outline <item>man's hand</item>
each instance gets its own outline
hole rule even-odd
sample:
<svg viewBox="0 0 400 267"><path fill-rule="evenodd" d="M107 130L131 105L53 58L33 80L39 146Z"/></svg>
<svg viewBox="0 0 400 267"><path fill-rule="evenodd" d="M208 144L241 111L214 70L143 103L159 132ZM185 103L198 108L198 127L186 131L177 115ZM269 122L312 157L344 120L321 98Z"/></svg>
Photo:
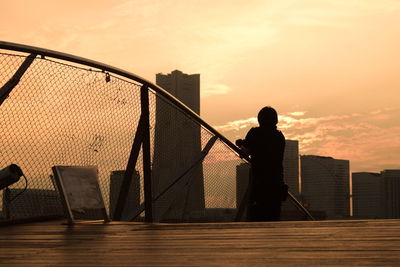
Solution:
<svg viewBox="0 0 400 267"><path fill-rule="evenodd" d="M250 151L247 147L243 146L240 146L239 148L246 156L250 156Z"/></svg>

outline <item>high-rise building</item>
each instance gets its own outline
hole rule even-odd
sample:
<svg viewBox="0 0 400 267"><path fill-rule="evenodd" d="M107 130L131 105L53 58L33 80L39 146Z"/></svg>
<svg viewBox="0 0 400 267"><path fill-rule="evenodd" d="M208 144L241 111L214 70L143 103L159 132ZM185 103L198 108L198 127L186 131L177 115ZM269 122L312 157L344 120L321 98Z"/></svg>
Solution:
<svg viewBox="0 0 400 267"><path fill-rule="evenodd" d="M200 155L201 149L201 143L200 126L189 118L179 110L160 97L156 98L156 116L154 138L154 151L152 169L152 178L153 196L157 196L169 188L153 205L153 216L155 221L171 221L175 220L186 221L204 216L205 203L204 192L203 170L202 165L197 159ZM156 83L178 99L186 105L196 113L200 114L200 74L188 75L176 70L169 74L156 74Z"/></svg>
<svg viewBox="0 0 400 267"><path fill-rule="evenodd" d="M301 155L301 185L303 202L306 203L311 211L322 211L326 213L327 218L340 218L350 216L349 186L349 161L345 160L335 159L331 157L326 157L310 155Z"/></svg>
<svg viewBox="0 0 400 267"><path fill-rule="evenodd" d="M286 183L289 187L290 192L296 197L298 197L300 192L299 189L299 144L297 140L286 140L283 165L284 169L284 179Z"/></svg>
<svg viewBox="0 0 400 267"><path fill-rule="evenodd" d="M385 207L385 218L400 218L400 170L385 170L381 172L384 182L384 189L383 200Z"/></svg>
<svg viewBox="0 0 400 267"><path fill-rule="evenodd" d="M131 183L129 188L127 197L124 209L121 216L121 221L130 221L135 212L137 211L140 205L140 175L138 171L135 171L132 177ZM115 209L117 204L125 172L126 171L111 171L110 182L109 200L110 210L110 217L113 218Z"/></svg>
<svg viewBox="0 0 400 267"><path fill-rule="evenodd" d="M384 181L383 177L380 173L362 172L356 172L352 174L352 183L353 217L356 218L385 218L385 208L383 200L384 200Z"/></svg>
<svg viewBox="0 0 400 267"><path fill-rule="evenodd" d="M164 89L181 101L197 114L200 115L200 74L186 74L178 70L174 70L169 74L156 74L156 84Z"/></svg>
<svg viewBox="0 0 400 267"><path fill-rule="evenodd" d="M300 196L299 173L299 142L296 140L286 140L285 144L285 148L283 164L284 174L284 179L285 183L289 186L289 192L292 193L295 198L299 200ZM281 220L301 220L304 216L298 209L290 200L286 200L286 201L282 203Z"/></svg>

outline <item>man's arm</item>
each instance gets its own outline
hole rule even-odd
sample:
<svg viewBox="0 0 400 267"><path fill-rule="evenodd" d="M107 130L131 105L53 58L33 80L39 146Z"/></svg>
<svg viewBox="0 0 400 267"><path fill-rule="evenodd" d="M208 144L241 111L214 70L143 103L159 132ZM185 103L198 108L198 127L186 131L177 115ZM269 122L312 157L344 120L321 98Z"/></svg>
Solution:
<svg viewBox="0 0 400 267"><path fill-rule="evenodd" d="M250 156L252 151L251 150L253 137L254 135L254 128L251 128L247 134L244 140L237 140L241 142L237 142L238 147L240 148L242 152L246 154L248 156Z"/></svg>

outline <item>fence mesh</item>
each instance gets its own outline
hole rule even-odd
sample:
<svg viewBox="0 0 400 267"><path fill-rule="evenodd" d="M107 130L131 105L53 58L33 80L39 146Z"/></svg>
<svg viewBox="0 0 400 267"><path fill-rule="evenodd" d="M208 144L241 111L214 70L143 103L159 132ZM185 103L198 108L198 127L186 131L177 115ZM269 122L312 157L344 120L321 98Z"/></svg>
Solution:
<svg viewBox="0 0 400 267"><path fill-rule="evenodd" d="M2 219L9 220L30 217L54 215L64 215L51 180L51 167L56 165L75 166L98 166L101 187L108 209L118 195L111 180L118 184L119 172L125 170L140 113L140 99L139 92L140 84L125 81L117 77L111 77L109 81L106 73L37 57L0 108L0 166L4 167L12 163L18 164L28 179L28 189L11 203L6 203L6 194L2 194ZM26 56L5 54L0 54L0 84L4 85L12 76L24 60ZM9 192L12 197L24 187L23 179L11 186Z"/></svg>
<svg viewBox="0 0 400 267"><path fill-rule="evenodd" d="M37 57L0 108L1 115L0 168L14 163L19 165L28 179L28 189L14 200L10 202L25 186L23 179L1 192L1 220L13 220L23 218L64 215L59 198L52 181L51 166L97 166L102 193L109 213L113 214L140 116L140 83L123 79L115 75L68 63ZM199 221L215 220L219 209L234 209L236 204L236 167L241 160L218 140L204 160L199 160L202 150L213 135L192 120L175 106L153 92L150 92L151 151L153 179L153 197L157 197L165 188L172 186L154 202L154 217L159 221ZM122 219L128 221L144 200L142 159L140 154ZM10 79L25 59L27 55L0 53L0 82L2 86Z"/></svg>
<svg viewBox="0 0 400 267"><path fill-rule="evenodd" d="M65 61L36 57L15 88L0 107L0 169L13 163L20 166L28 180L28 189L15 198L26 187L23 179L0 192L1 207L0 221L9 222L20 219L56 216L64 216L59 193L54 188L51 166L97 166L101 190L109 215L113 215L141 113L140 90L142 84L110 73ZM246 190L249 177L249 166L229 147L175 105L149 89L152 185L154 221L166 222L233 221ZM143 206L144 198L143 164L142 153L139 153L131 185L121 220L131 220ZM28 55L3 51L0 55L0 87L7 83ZM98 214L88 211L83 214L76 214L76 218L97 218ZM142 220L145 212L141 212L134 220Z"/></svg>

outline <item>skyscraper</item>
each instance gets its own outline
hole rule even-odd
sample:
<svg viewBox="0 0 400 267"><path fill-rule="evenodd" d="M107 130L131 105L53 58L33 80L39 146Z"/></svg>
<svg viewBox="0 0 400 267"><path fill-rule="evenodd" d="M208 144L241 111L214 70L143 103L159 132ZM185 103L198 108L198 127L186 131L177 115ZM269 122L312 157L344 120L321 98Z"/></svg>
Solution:
<svg viewBox="0 0 400 267"><path fill-rule="evenodd" d="M350 216L349 187L349 161L345 160L335 159L331 157L326 157L310 155L301 155L301 184L303 201L308 204L311 211L321 211L325 212L328 218L338 218Z"/></svg>
<svg viewBox="0 0 400 267"><path fill-rule="evenodd" d="M289 186L289 190L297 200L300 196L299 185L299 142L296 140L286 140L285 144L285 148L283 164L284 172L284 179L285 183ZM286 200L282 205L281 220L301 220L303 217L303 215L298 209L290 200Z"/></svg>
<svg viewBox="0 0 400 267"><path fill-rule="evenodd" d="M300 196L299 195L299 144L297 140L286 140L283 165L284 167L284 179L286 183L289 187L290 192L296 197Z"/></svg>
<svg viewBox="0 0 400 267"><path fill-rule="evenodd" d="M174 221L172 220L188 221L192 219L196 219L204 215L205 202L204 197L204 190L203 171L201 163L196 163L201 151L201 143L200 126L189 118L179 110L160 97L156 98L156 114L154 138L154 150L152 170L153 196L156 196L172 185L154 204L153 214L155 221ZM200 112L200 74L188 75L176 70L169 74L156 74L156 83L178 99L199 115Z"/></svg>
<svg viewBox="0 0 400 267"><path fill-rule="evenodd" d="M352 185L353 207L353 214L354 218L385 218L385 207L383 202L384 198L384 193L383 189L384 183L384 179L380 173L360 172L352 173Z"/></svg>
<svg viewBox="0 0 400 267"><path fill-rule="evenodd" d="M381 172L384 182L384 192L383 197L384 197L383 201L385 206L385 218L400 218L400 170L385 170Z"/></svg>

